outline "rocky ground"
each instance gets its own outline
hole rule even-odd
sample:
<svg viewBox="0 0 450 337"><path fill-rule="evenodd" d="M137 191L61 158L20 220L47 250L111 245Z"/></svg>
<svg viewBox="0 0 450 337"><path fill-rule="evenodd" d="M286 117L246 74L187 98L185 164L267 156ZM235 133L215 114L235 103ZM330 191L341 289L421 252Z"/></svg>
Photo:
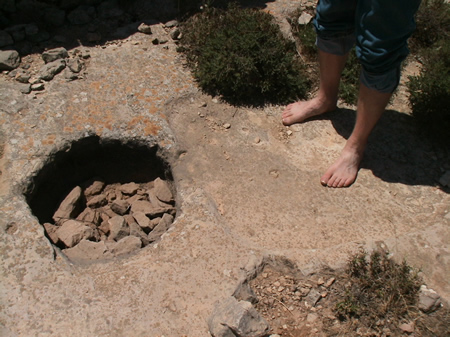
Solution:
<svg viewBox="0 0 450 337"><path fill-rule="evenodd" d="M285 127L280 122L281 106L268 106L261 109L234 107L199 92L176 49L171 27L165 22L146 21L153 34L135 29L126 36L66 47L68 58L84 61L76 78L68 78L63 70L50 80L39 80L40 71L46 64L40 51L22 57L18 72L4 71L0 76L0 171L1 241L0 334L7 336L76 336L209 336L208 320L216 305L231 296L242 282L257 274L255 289L266 289L268 282L279 289L299 278L306 284L317 284L320 272L325 284L339 275L327 272L343 268L349 255L363 248L369 251L383 244L399 262L404 259L411 265L421 269L427 286L437 291L446 306L450 298L449 277L450 197L448 188L438 182L450 168L448 157L417 137L403 86L373 133L357 182L349 188L340 190L323 188L318 181L322 173L338 155L351 130L355 115L354 107L344 106L338 111L300 125ZM129 256L92 263L74 263L50 242L27 200L34 192L38 174L62 153L68 153L79 140L91 137L158 149L157 153L170 167L175 189L176 219L158 243L148 245ZM268 303L275 311L267 316L273 332L283 336L321 335L323 331L317 307L312 306L300 316L298 324L289 325L290 306L268 298ZM258 3L281 19L296 7L288 0ZM261 268L265 262L280 259L295 267L296 274ZM23 94L23 87L39 83L44 87ZM274 324L271 318L279 313L287 320ZM26 84L18 80L23 71L31 75ZM416 70L413 63L403 77ZM71 170L68 179L76 174ZM52 185L61 183L55 178Z"/></svg>

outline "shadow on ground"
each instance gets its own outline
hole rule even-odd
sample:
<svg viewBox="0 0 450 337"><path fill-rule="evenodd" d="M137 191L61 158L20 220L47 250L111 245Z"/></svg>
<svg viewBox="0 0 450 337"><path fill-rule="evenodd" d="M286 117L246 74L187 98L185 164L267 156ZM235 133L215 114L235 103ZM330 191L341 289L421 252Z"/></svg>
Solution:
<svg viewBox="0 0 450 337"><path fill-rule="evenodd" d="M444 149L439 149L426 139L420 136L412 116L392 110L387 110L383 115L371 135L361 167L372 171L374 175L386 182L414 185L439 186L445 193L450 193L450 189L442 187L439 183L439 179L443 175L442 168L448 166L450 162ZM344 109L339 109L321 118L330 120L337 133L346 139L350 136L355 122L356 114L354 110Z"/></svg>
<svg viewBox="0 0 450 337"><path fill-rule="evenodd" d="M56 1L14 2L10 4L0 4L0 30L4 30L13 36L13 44L2 42L0 50L17 50L21 56L42 52L47 49L62 47L70 49L80 46L104 45L113 40L124 39L137 32L140 23L155 24L160 22L164 23L174 19L182 19L199 10L198 5L201 1L134 0L126 1L122 0L90 1L91 5L86 5L83 0L75 0L68 4L58 5ZM243 7L266 8L266 3L276 1L248 0L235 1L223 0L215 0L213 6L225 7L232 2L237 2ZM25 38L25 31L34 33Z"/></svg>

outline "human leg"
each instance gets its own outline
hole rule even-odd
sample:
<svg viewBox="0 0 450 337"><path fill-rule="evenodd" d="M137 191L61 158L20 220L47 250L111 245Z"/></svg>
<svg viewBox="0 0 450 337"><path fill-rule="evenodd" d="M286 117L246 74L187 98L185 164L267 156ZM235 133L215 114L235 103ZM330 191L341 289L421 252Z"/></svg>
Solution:
<svg viewBox="0 0 450 337"><path fill-rule="evenodd" d="M348 53L344 55L335 55L319 50L319 59L320 79L319 90L317 94L313 99L306 101L299 101L288 105L282 114L282 121L284 125L291 125L295 123L299 123L309 118L326 112L333 111L336 107L338 90L341 74L347 58Z"/></svg>
<svg viewBox="0 0 450 337"><path fill-rule="evenodd" d="M299 101L288 105L282 114L282 121L284 125L289 125L302 122L311 117L334 110L336 107L339 84L342 71L344 67L349 51L354 44L354 12L356 8L356 0L321 0L317 7L317 15L314 23L318 37L317 42L319 58L319 66L320 76L319 89L317 95L313 99L306 101Z"/></svg>
<svg viewBox="0 0 450 337"><path fill-rule="evenodd" d="M362 83L360 86L357 108L357 116L355 126L352 133L347 142L340 156L336 161L325 173L321 178L322 185L330 187L349 187L356 179L359 168L367 142L369 136L382 114L392 94L390 93L383 93L367 87Z"/></svg>
<svg viewBox="0 0 450 337"><path fill-rule="evenodd" d="M370 1L359 1L357 12L357 53L362 65L361 81L357 109L357 117L354 129L337 161L329 168L321 178L321 182L324 186L335 187L347 187L355 181L367 142L368 137L384 111L389 100L399 81L400 75L400 64L408 53L407 44L407 39L414 29L414 22L413 17L421 0L400 0L395 2L386 0Z"/></svg>

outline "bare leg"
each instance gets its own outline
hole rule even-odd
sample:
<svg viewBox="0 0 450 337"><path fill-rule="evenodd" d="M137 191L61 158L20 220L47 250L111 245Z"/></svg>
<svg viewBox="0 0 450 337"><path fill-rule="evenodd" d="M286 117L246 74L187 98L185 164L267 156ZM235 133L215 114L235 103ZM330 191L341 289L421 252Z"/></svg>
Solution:
<svg viewBox="0 0 450 337"><path fill-rule="evenodd" d="M320 50L318 51L319 58L320 80L318 95L316 97L308 101L299 101L288 105L282 114L282 123L287 126L296 123L302 122L306 119L326 112L333 111L336 107L339 85L341 74L346 62L348 54L344 55L336 55L327 53Z"/></svg>
<svg viewBox="0 0 450 337"><path fill-rule="evenodd" d="M368 88L360 83L359 97L357 107L357 116L355 126L340 156L337 160L325 173L321 179L322 185L330 187L347 187L355 181L367 142L369 136L385 109L391 96L391 93L382 93Z"/></svg>

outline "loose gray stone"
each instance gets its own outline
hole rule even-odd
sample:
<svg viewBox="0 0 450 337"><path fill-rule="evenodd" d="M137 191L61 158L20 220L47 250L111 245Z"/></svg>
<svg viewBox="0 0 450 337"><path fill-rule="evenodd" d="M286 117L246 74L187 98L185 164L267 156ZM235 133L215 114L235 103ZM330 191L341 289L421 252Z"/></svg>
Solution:
<svg viewBox="0 0 450 337"><path fill-rule="evenodd" d="M74 73L71 71L69 70L71 69L66 68L64 71L64 77L67 81L71 81L75 80L79 78L78 74Z"/></svg>
<svg viewBox="0 0 450 337"><path fill-rule="evenodd" d="M163 202L156 196L155 189L152 189L147 191L148 198L151 204L156 208L159 208L166 209L168 213L173 207L171 204Z"/></svg>
<svg viewBox="0 0 450 337"><path fill-rule="evenodd" d="M98 208L104 206L108 203L108 201L105 194L100 194L92 197L87 201L87 206L91 208Z"/></svg>
<svg viewBox="0 0 450 337"><path fill-rule="evenodd" d="M139 225L138 225L133 217L129 215L124 216L130 228L130 234L131 236L135 236L141 239L143 245L145 246L149 244L149 241L147 235Z"/></svg>
<svg viewBox="0 0 450 337"><path fill-rule="evenodd" d="M96 242L85 240L81 240L76 246L72 248L64 249L63 252L70 260L77 261L81 261L85 260L87 261L92 260L96 260L108 257L108 249L104 241Z"/></svg>
<svg viewBox="0 0 450 337"><path fill-rule="evenodd" d="M0 71L5 70L12 70L16 68L20 65L20 57L18 52L14 50L9 50L5 51L0 51Z"/></svg>
<svg viewBox="0 0 450 337"><path fill-rule="evenodd" d="M91 196L96 195L101 193L105 185L105 182L99 179L95 179L94 181L88 183L88 185L84 190L84 194L86 197L87 198Z"/></svg>
<svg viewBox="0 0 450 337"><path fill-rule="evenodd" d="M1 30L0 31L0 47L2 47L6 46L11 45L15 42L14 41L12 37L8 32Z"/></svg>
<svg viewBox="0 0 450 337"><path fill-rule="evenodd" d="M164 202L169 203L173 201L173 195L171 191L167 182L166 181L159 178L154 179L154 190L156 197L160 200Z"/></svg>
<svg viewBox="0 0 450 337"><path fill-rule="evenodd" d="M136 200L131 203L131 211L134 215L134 213L141 212L145 214L145 215L149 215L153 213L154 209L154 207L149 201L143 200Z"/></svg>
<svg viewBox="0 0 450 337"><path fill-rule="evenodd" d="M110 231L109 238L115 241L118 241L127 236L129 236L130 233L130 229L124 217L120 216L115 216L108 220Z"/></svg>
<svg viewBox="0 0 450 337"><path fill-rule="evenodd" d="M178 26L178 21L176 20L171 20L167 22L163 25L167 28L172 28Z"/></svg>
<svg viewBox="0 0 450 337"><path fill-rule="evenodd" d="M59 73L64 69L66 65L64 60L60 59L55 61L54 61L47 64L43 66L40 70L40 78L44 80L49 81L53 79L55 75Z"/></svg>
<svg viewBox="0 0 450 337"><path fill-rule="evenodd" d="M75 219L84 222L91 223L97 226L101 223L102 219L98 211L88 207L87 206Z"/></svg>
<svg viewBox="0 0 450 337"><path fill-rule="evenodd" d="M215 337L234 337L238 336L245 337L260 337L264 336L268 333L269 327L267 322L255 309L250 302L242 301L237 301L234 297L231 297L218 304L214 309L212 314L209 318L207 323L211 334Z"/></svg>
<svg viewBox="0 0 450 337"><path fill-rule="evenodd" d="M111 210L118 214L119 215L123 215L127 213L130 207L130 204L125 200L115 200L111 205Z"/></svg>
<svg viewBox="0 0 450 337"><path fill-rule="evenodd" d="M107 246L109 251L115 256L123 255L128 254L142 247L142 244L141 239L135 236L128 236L123 238L117 242L106 242L106 246Z"/></svg>
<svg viewBox="0 0 450 337"><path fill-rule="evenodd" d="M313 288L314 289L311 289L305 299L305 301L309 306L314 307L319 301L322 297L320 292Z"/></svg>
<svg viewBox="0 0 450 337"><path fill-rule="evenodd" d="M430 289L427 288L426 285L422 285L419 292L419 301L418 306L420 310L426 313L429 313L434 311L440 307L442 302L440 296L434 290Z"/></svg>
<svg viewBox="0 0 450 337"><path fill-rule="evenodd" d="M413 333L415 328L414 322L410 322L408 323L404 323L399 326L400 329L404 332L409 333Z"/></svg>
<svg viewBox="0 0 450 337"><path fill-rule="evenodd" d="M153 242L158 241L161 237L169 228L173 222L173 218L174 219L172 215L166 213L159 222L157 226L150 232L148 236L149 242Z"/></svg>
<svg viewBox="0 0 450 337"><path fill-rule="evenodd" d="M31 84L22 84L20 88L20 92L23 94L29 94L31 91Z"/></svg>
<svg viewBox="0 0 450 337"><path fill-rule="evenodd" d="M138 31L145 34L152 34L152 31L151 26L144 23L141 23L138 27Z"/></svg>
<svg viewBox="0 0 450 337"><path fill-rule="evenodd" d="M42 58L46 64L54 61L60 59L68 58L69 57L68 53L66 49L62 47L58 48L56 48L45 51L42 54Z"/></svg>
<svg viewBox="0 0 450 337"><path fill-rule="evenodd" d="M45 87L44 83L36 83L31 85L31 90L34 91L41 91L45 89Z"/></svg>
<svg viewBox="0 0 450 337"><path fill-rule="evenodd" d="M103 220L99 226L98 225L98 230L105 235L109 235L110 231L109 217L107 220Z"/></svg>
<svg viewBox="0 0 450 337"><path fill-rule="evenodd" d="M58 209L53 216L53 220L56 222L67 219L74 218L80 213L82 191L81 187L77 186L70 192L60 205Z"/></svg>
<svg viewBox="0 0 450 337"><path fill-rule="evenodd" d="M74 73L78 74L83 68L84 62L77 58L73 59L68 60L67 65L70 70Z"/></svg>
<svg viewBox="0 0 450 337"><path fill-rule="evenodd" d="M176 29L173 29L170 33L171 38L174 40L179 40L181 36L181 32L178 28L174 28Z"/></svg>
<svg viewBox="0 0 450 337"><path fill-rule="evenodd" d="M118 189L123 193L129 195L135 195L138 190L140 186L137 184L133 182L129 183L128 183L120 185Z"/></svg>
<svg viewBox="0 0 450 337"><path fill-rule="evenodd" d="M69 249L79 243L83 239L89 239L94 238L94 230L88 226L85 225L81 222L74 220L68 220L62 224L60 228L56 232L57 237L58 235L59 240L63 242Z"/></svg>
<svg viewBox="0 0 450 337"><path fill-rule="evenodd" d="M306 25L312 21L313 16L306 12L303 12L300 16L298 20L298 24L301 25Z"/></svg>
<svg viewBox="0 0 450 337"><path fill-rule="evenodd" d="M249 284L248 281L245 281L240 283L233 294L233 295L237 300L249 302L253 304L257 303L258 300L256 295Z"/></svg>
<svg viewBox="0 0 450 337"><path fill-rule="evenodd" d="M22 69L17 69L17 73L15 75L15 80L21 83L29 83L31 76L29 73Z"/></svg>
<svg viewBox="0 0 450 337"><path fill-rule="evenodd" d="M49 223L44 223L43 226L48 236L53 243L56 244L59 242L59 238L56 232L59 228L59 227Z"/></svg>
<svg viewBox="0 0 450 337"><path fill-rule="evenodd" d="M132 216L136 221L139 226L145 231L143 232L149 233L156 225L157 224L152 224L151 220L146 216L144 212L133 212Z"/></svg>

